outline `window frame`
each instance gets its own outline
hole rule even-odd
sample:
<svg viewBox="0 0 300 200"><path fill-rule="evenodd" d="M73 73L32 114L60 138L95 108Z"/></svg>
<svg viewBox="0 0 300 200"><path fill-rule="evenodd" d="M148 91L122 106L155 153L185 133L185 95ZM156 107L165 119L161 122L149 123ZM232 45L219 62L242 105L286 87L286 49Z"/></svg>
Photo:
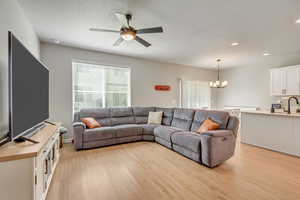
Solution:
<svg viewBox="0 0 300 200"><path fill-rule="evenodd" d="M209 86L209 81L203 80L193 80L183 79L179 79L179 94L180 98L179 99L180 103L180 107L183 108L184 104L183 106L184 102L183 103L184 95L183 97L184 93L184 86L183 86L185 81L194 82L206 83L208 84L209 92L209 102L208 109L211 109L212 107L213 96L213 92L211 88ZM200 109L205 107L201 107L199 108L190 108L193 109Z"/></svg>
<svg viewBox="0 0 300 200"><path fill-rule="evenodd" d="M74 59L73 58L71 62L72 72L72 110L73 115L75 114L74 105L74 96L75 98L74 89L74 82L75 68L74 64L82 64L93 65L97 65L101 67L115 69L127 69L129 72L128 80L129 78L128 85L128 89L127 102L127 107L130 107L131 105L131 100L132 96L131 91L132 91L131 86L131 75L132 71L131 67L125 65L123 66L118 66L110 64L102 64L98 62L82 60ZM103 105L105 105L105 98L103 98ZM106 107L101 107L104 108ZM104 93L103 94L104 96Z"/></svg>

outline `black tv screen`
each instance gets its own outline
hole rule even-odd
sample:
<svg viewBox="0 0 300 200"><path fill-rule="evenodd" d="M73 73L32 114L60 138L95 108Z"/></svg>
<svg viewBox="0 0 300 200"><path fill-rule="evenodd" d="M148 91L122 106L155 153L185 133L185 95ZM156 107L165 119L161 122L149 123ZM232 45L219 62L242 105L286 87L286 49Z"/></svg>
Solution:
<svg viewBox="0 0 300 200"><path fill-rule="evenodd" d="M17 38L11 33L9 33L9 104L10 110L9 114L10 128L10 133L11 141L26 133L27 131L40 124L44 121L49 118L49 72L47 68L27 50Z"/></svg>

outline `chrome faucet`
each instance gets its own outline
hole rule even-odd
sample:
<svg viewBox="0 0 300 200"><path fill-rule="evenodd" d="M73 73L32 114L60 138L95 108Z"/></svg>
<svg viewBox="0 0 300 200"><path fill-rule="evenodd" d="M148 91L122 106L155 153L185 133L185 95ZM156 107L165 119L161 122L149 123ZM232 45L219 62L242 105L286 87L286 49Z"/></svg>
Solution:
<svg viewBox="0 0 300 200"><path fill-rule="evenodd" d="M298 98L294 96L290 96L292 97L289 97L288 102L288 114L291 114L291 106L290 103L291 105L291 100L294 99L295 99L297 104L299 104Z"/></svg>

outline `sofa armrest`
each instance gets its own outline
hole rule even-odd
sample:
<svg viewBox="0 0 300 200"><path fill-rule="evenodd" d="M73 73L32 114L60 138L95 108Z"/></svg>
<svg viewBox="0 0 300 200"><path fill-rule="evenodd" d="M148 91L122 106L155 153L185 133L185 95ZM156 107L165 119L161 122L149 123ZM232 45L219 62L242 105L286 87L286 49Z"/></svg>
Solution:
<svg viewBox="0 0 300 200"><path fill-rule="evenodd" d="M200 134L203 135L205 135L213 137L222 137L226 136L233 135L233 131L229 130L216 130L212 131L208 131L204 133Z"/></svg>
<svg viewBox="0 0 300 200"><path fill-rule="evenodd" d="M86 125L84 123L80 122L77 122L73 123L73 131L74 145L77 150L82 149L83 147L83 134L86 128Z"/></svg>
<svg viewBox="0 0 300 200"><path fill-rule="evenodd" d="M81 126L85 128L86 128L86 125L82 122L74 122L73 125L73 127L76 127Z"/></svg>
<svg viewBox="0 0 300 200"><path fill-rule="evenodd" d="M214 167L222 163L234 155L236 139L232 130L216 130L214 131L208 131L200 135L201 139L201 149L202 163L207 166L210 167Z"/></svg>

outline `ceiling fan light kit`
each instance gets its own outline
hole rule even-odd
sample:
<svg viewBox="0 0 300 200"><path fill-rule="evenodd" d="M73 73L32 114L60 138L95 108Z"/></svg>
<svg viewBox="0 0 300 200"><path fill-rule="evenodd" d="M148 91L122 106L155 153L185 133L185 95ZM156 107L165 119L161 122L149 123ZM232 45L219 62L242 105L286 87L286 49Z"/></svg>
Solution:
<svg viewBox="0 0 300 200"><path fill-rule="evenodd" d="M118 46L124 41L128 41L135 40L139 43L143 45L144 47L148 47L152 45L137 35L138 34L160 33L164 32L162 27L157 27L141 29L135 29L134 27L130 26L130 23L129 23L132 18L132 15L130 14L114 13L121 24L121 28L120 31L103 29L95 28L90 28L90 31L107 32L115 33L119 33L120 34L120 38L112 45L114 46Z"/></svg>
<svg viewBox="0 0 300 200"><path fill-rule="evenodd" d="M221 59L217 59L218 67L218 79L215 81L211 81L210 83L210 87L213 88L224 88L228 86L228 82L227 80L221 81L220 80L220 65Z"/></svg>
<svg viewBox="0 0 300 200"><path fill-rule="evenodd" d="M122 31L120 34L123 39L127 41L130 41L135 39L136 37L136 32L132 30L128 30L126 31Z"/></svg>

